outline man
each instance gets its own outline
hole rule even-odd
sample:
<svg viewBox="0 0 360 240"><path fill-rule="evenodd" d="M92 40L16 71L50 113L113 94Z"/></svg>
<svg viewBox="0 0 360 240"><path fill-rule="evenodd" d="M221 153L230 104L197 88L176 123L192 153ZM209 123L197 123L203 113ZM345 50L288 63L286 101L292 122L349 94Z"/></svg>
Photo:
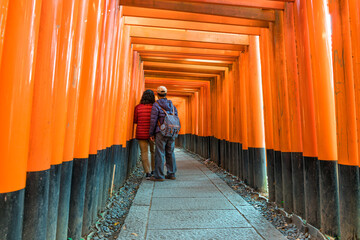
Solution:
<svg viewBox="0 0 360 240"><path fill-rule="evenodd" d="M160 86L157 90L157 95L159 100L154 103L152 108L149 135L150 133L150 139L155 142L156 147L155 154L155 167L154 174L152 180L157 181L164 181L164 178L174 180L176 179L175 174L177 169L176 164L174 151L175 145L175 137L164 137L160 131L160 127L163 123L166 115L164 111L165 111L169 114L172 114L174 109L176 117L178 114L177 110L171 100L166 99L167 91L165 86ZM166 159L167 174L168 175L164 176L164 156Z"/></svg>

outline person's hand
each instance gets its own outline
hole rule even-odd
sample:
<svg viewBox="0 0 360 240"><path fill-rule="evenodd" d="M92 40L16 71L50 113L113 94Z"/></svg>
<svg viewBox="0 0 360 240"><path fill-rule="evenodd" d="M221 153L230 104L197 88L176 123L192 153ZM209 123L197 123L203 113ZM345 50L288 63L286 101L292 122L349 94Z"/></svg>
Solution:
<svg viewBox="0 0 360 240"><path fill-rule="evenodd" d="M155 137L153 136L151 136L150 139L153 143L155 141Z"/></svg>

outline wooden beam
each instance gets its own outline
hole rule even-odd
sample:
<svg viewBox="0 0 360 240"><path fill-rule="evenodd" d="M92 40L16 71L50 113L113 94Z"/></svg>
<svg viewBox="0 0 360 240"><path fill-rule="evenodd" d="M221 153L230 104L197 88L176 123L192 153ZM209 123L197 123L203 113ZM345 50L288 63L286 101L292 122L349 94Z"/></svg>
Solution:
<svg viewBox="0 0 360 240"><path fill-rule="evenodd" d="M239 34L260 35L260 27L237 26L225 24L220 24L197 22L193 22L177 20L162 19L150 18L136 17L127 16L125 19L125 24L132 26L138 26L157 27L164 28L181 29L202 31L211 32L226 33Z"/></svg>
<svg viewBox="0 0 360 240"><path fill-rule="evenodd" d="M162 46L186 47L187 48L197 48L206 50L207 49L229 50L236 51L242 51L246 50L244 45L239 45L223 44L215 43L197 42L185 41L177 40L155 39L148 38L132 37L130 41L134 44L157 45Z"/></svg>
<svg viewBox="0 0 360 240"><path fill-rule="evenodd" d="M167 67L185 67L191 69L208 69L222 71L228 70L228 68L227 67L211 66L206 66L190 64L186 64L168 63L163 63L145 62L143 63L144 67L156 66Z"/></svg>
<svg viewBox="0 0 360 240"><path fill-rule="evenodd" d="M266 9L272 9L283 10L284 8L284 2L281 0L272 1L262 0L250 0L252 1L246 0L172 0L175 1L198 2L199 3L208 3L219 4L236 6L249 7L259 8Z"/></svg>
<svg viewBox="0 0 360 240"><path fill-rule="evenodd" d="M161 54L165 53L172 54L179 54L191 56L217 57L221 56L222 57L231 57L235 58L239 56L240 52L238 51L229 50L209 49L193 48L189 47L171 46L163 46L151 45L137 44L133 44L133 49L134 51L138 51L140 54L145 53L157 53Z"/></svg>
<svg viewBox="0 0 360 240"><path fill-rule="evenodd" d="M213 78L205 77L188 76L175 76L170 74L166 75L164 75L150 74L145 72L145 79L146 77L159 78L167 78L174 79L172 78L181 79L196 80L209 81Z"/></svg>
<svg viewBox="0 0 360 240"><path fill-rule="evenodd" d="M253 8L241 7L236 6L220 5L204 3L178 2L166 0L120 0L120 5L126 6L130 6L147 8L168 10L185 12L205 14L233 17L240 18L257 20L270 21L275 21L275 15L273 10L265 10Z"/></svg>
<svg viewBox="0 0 360 240"><path fill-rule="evenodd" d="M191 54L181 53L176 53L158 52L139 52L142 58L145 57L160 57L158 58L164 57L168 57L174 59L189 59L208 60L220 61L229 62L233 62L235 61L237 57L225 56L204 56ZM135 45L136 44L132 45L135 46Z"/></svg>
<svg viewBox="0 0 360 240"><path fill-rule="evenodd" d="M235 25L242 26L259 27L268 28L270 24L266 21L245 19L241 18L228 17L211 15L207 14L202 14L183 12L157 9L141 8L137 7L125 6L123 8L123 15L125 16L142 17L162 19L168 19L188 21L195 22L199 22L221 24Z"/></svg>
<svg viewBox="0 0 360 240"><path fill-rule="evenodd" d="M230 62L213 61L209 60L204 60L202 61L198 59L181 59L165 58L167 57L162 58L154 57L156 58L148 57L142 57L141 60L145 62L159 62L184 64L203 65L211 66L230 67L228 66L232 64L231 60Z"/></svg>
<svg viewBox="0 0 360 240"><path fill-rule="evenodd" d="M163 75L180 76L188 76L205 77L212 78L216 77L220 75L218 72L218 74L212 73L199 73L189 72L171 71L153 70L145 70L144 72L147 74L159 75L159 76Z"/></svg>
<svg viewBox="0 0 360 240"><path fill-rule="evenodd" d="M194 31L181 30L166 28L167 29L161 28L147 27L135 26L131 26L130 31L130 37L148 38L157 39L161 39L183 41L201 42L212 43L226 44L241 45L249 45L249 35L238 34L216 33L212 32Z"/></svg>
<svg viewBox="0 0 360 240"><path fill-rule="evenodd" d="M144 71L150 70L153 71L158 71L177 72L183 72L196 73L215 74L217 75L225 71L225 70L204 69L188 68L179 66L177 67L156 66L155 66L144 66Z"/></svg>

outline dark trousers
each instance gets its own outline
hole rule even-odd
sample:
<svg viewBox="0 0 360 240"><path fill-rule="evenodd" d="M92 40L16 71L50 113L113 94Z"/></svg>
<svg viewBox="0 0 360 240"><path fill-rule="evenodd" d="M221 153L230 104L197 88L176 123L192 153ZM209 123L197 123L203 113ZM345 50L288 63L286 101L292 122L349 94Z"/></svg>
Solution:
<svg viewBox="0 0 360 240"><path fill-rule="evenodd" d="M177 170L175 156L174 152L175 144L175 138L173 137L164 137L160 132L156 134L155 139L156 148L155 151L155 166L154 177L156 178L160 178L164 179L164 161L166 160L167 175L171 176L175 176L176 170Z"/></svg>

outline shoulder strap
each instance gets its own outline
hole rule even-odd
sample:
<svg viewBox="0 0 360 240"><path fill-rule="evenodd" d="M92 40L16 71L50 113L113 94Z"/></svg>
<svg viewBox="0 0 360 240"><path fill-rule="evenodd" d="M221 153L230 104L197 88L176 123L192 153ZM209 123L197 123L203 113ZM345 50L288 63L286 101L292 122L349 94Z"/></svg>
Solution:
<svg viewBox="0 0 360 240"><path fill-rule="evenodd" d="M161 106L157 100L156 102L162 110L163 110L166 115L167 115L169 114L165 111L167 110L164 110Z"/></svg>

